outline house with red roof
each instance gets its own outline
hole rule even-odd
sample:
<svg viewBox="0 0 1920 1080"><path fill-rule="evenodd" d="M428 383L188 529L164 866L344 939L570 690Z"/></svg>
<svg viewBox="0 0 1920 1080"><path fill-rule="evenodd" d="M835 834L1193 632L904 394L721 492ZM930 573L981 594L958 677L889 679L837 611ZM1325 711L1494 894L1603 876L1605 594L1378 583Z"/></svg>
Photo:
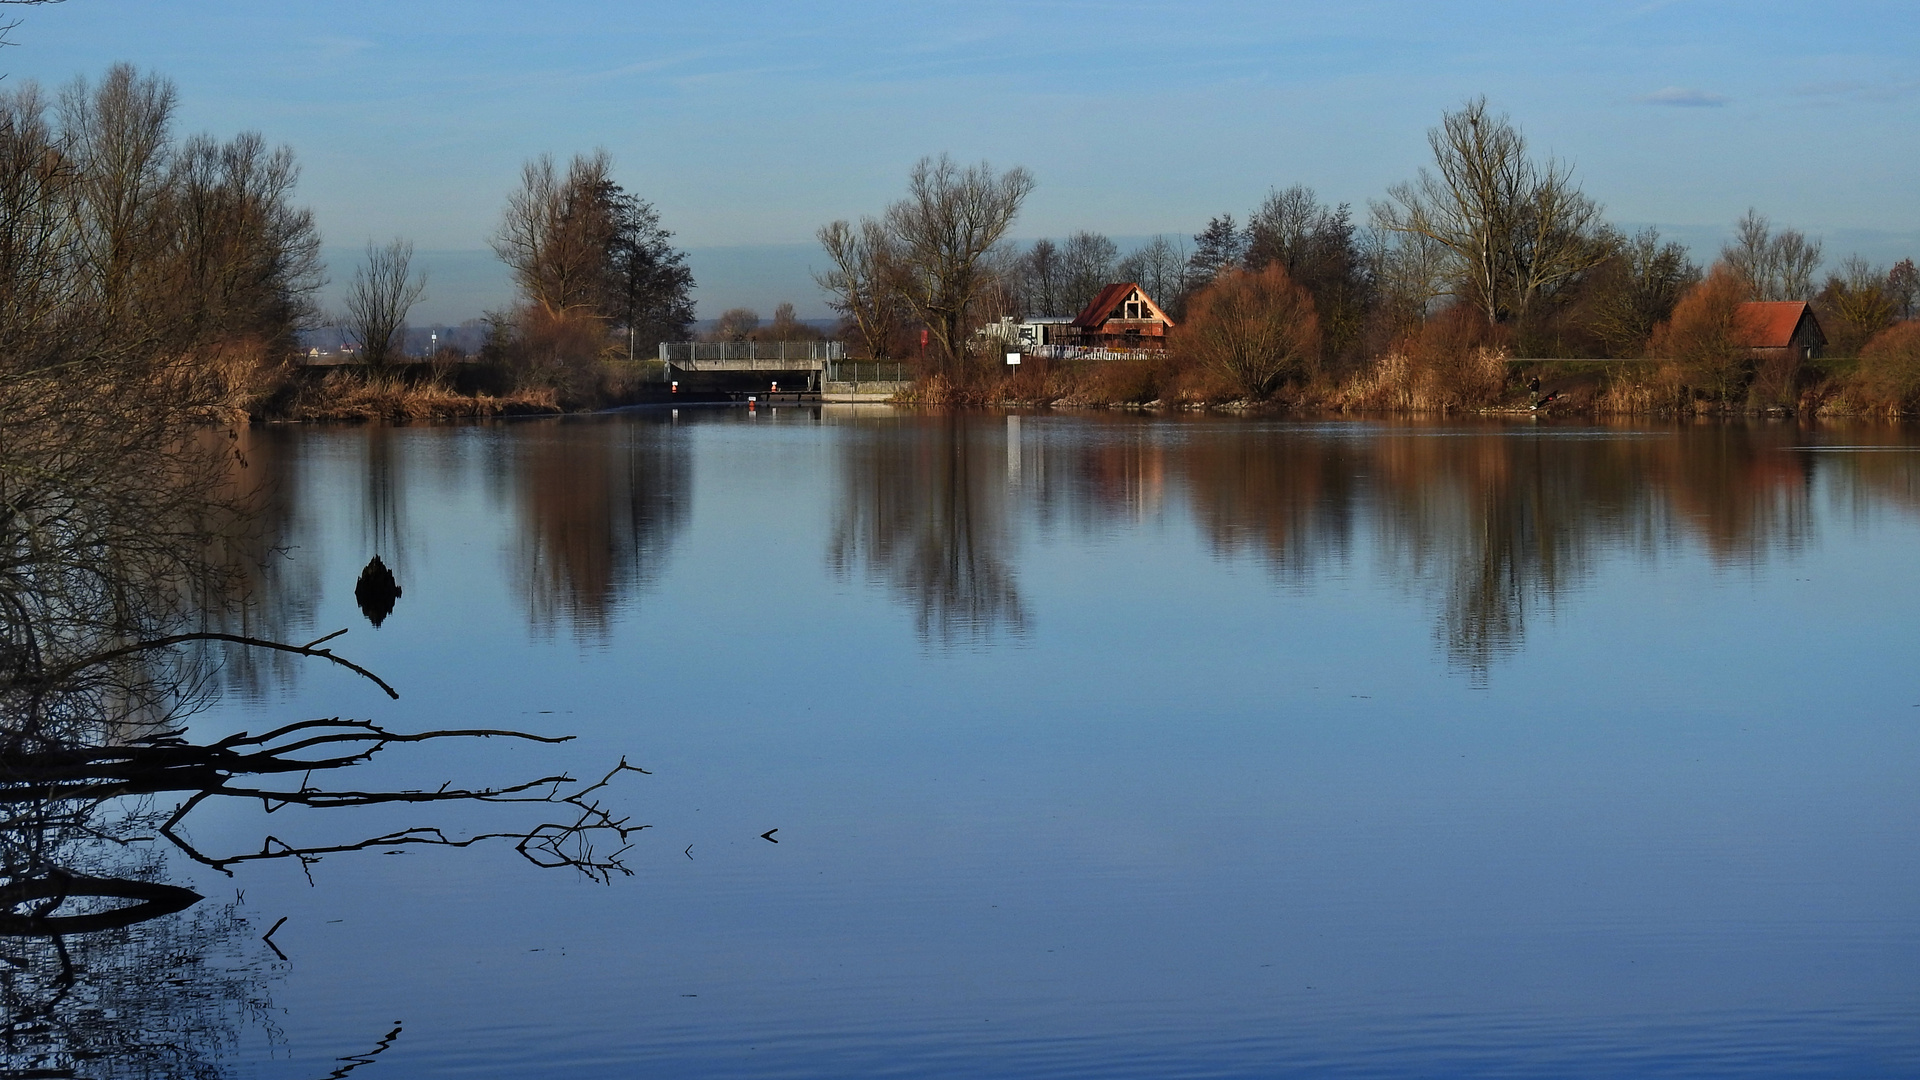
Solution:
<svg viewBox="0 0 1920 1080"><path fill-rule="evenodd" d="M1782 302L1749 302L1741 304L1735 313L1734 332L1739 343L1749 349L1753 359L1807 360L1819 356L1827 341L1810 304L1798 301Z"/></svg>
<svg viewBox="0 0 1920 1080"><path fill-rule="evenodd" d="M1175 323L1145 292L1137 282L1107 284L1071 322L1073 345L1130 349L1164 349L1166 336Z"/></svg>

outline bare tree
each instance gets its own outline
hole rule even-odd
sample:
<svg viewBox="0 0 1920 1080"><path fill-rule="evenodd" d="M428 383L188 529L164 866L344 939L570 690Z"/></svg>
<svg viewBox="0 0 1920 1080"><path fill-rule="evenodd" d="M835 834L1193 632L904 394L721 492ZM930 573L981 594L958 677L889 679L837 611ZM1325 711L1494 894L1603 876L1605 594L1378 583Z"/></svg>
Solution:
<svg viewBox="0 0 1920 1080"><path fill-rule="evenodd" d="M1314 299L1329 356L1345 356L1359 343L1372 300L1373 283L1348 204L1322 205L1313 190L1303 185L1294 185L1284 190L1274 190L1249 218L1246 228L1245 266L1256 271L1278 261L1293 281L1307 289Z"/></svg>
<svg viewBox="0 0 1920 1080"><path fill-rule="evenodd" d="M1736 225L1736 239L1722 249L1722 260L1735 272L1746 278L1752 285L1757 299L1769 301L1810 300L1814 292L1814 276L1823 260L1822 245L1819 240L1810 240L1798 230L1786 229L1774 233L1769 219L1751 207Z"/></svg>
<svg viewBox="0 0 1920 1080"><path fill-rule="evenodd" d="M718 318L713 332L715 340L733 342L745 342L760 326L760 318L757 312L750 308L738 307L723 312Z"/></svg>
<svg viewBox="0 0 1920 1080"><path fill-rule="evenodd" d="M292 351L296 330L313 316L312 296L322 282L318 233L310 213L291 204L299 171L289 149L270 149L260 135L248 132L224 143L203 135L176 145L170 135L172 84L123 66L114 68L96 89L78 81L62 94L58 108L30 81L0 91L0 367L13 374L83 364L124 383L118 394L167 395L215 410L241 408L264 383L257 377Z"/></svg>
<svg viewBox="0 0 1920 1080"><path fill-rule="evenodd" d="M1885 270L1871 265L1857 254L1842 260L1837 273L1830 275L1817 300L1829 338L1829 352L1839 356L1857 356L1867 341L1895 322L1896 302L1887 289L1889 275Z"/></svg>
<svg viewBox="0 0 1920 1080"><path fill-rule="evenodd" d="M1404 334L1418 327L1426 318L1438 299L1448 294L1448 262L1451 252L1438 242L1424 235L1375 227L1367 230L1362 249L1369 265L1369 275L1374 284L1376 301L1375 318L1385 324L1383 328L1389 337Z"/></svg>
<svg viewBox="0 0 1920 1080"><path fill-rule="evenodd" d="M95 88L78 79L62 93L58 108L65 150L75 170L79 251L86 264L92 302L104 324L134 333L158 313L137 310L153 282L141 280L141 271L151 269L154 252L164 249L167 221L165 200L172 143L171 122L178 94L172 82L156 75L141 77L130 64L115 64Z"/></svg>
<svg viewBox="0 0 1920 1080"><path fill-rule="evenodd" d="M889 207L885 221L899 255L899 292L913 316L925 324L935 349L935 364L949 369L965 357L968 326L983 279L980 262L1009 229L1034 182L1030 173L1020 166L998 173L987 163L963 168L945 155L920 159L909 176L909 196Z"/></svg>
<svg viewBox="0 0 1920 1080"><path fill-rule="evenodd" d="M1894 309L1894 318L1901 320L1913 319L1920 308L1920 270L1916 270L1914 259L1908 258L1897 263L1888 271L1885 288Z"/></svg>
<svg viewBox="0 0 1920 1080"><path fill-rule="evenodd" d="M423 296L426 284L424 275L409 275L413 246L411 241L396 238L382 247L368 241L365 263L357 268L345 298L347 320L345 328L349 336L362 348L365 362L374 367L383 367L403 340L408 312Z"/></svg>
<svg viewBox="0 0 1920 1080"><path fill-rule="evenodd" d="M550 317L563 317L574 313L596 314L605 294L609 250L616 230L611 209L603 199L610 183L611 157L602 149L590 155L575 155L563 177L557 170L551 155L543 155L524 163L520 187L512 193L491 247L508 266L524 297Z"/></svg>
<svg viewBox="0 0 1920 1080"><path fill-rule="evenodd" d="M1080 230L1069 236L1061 253L1063 299L1067 309L1061 313L1077 313L1115 279L1118 250L1112 240L1102 234Z"/></svg>
<svg viewBox="0 0 1920 1080"><path fill-rule="evenodd" d="M190 139L174 154L170 196L174 201L173 265L164 268L176 292L156 302L192 340L262 337L273 340L277 350L291 350L294 331L314 318L313 295L324 281L317 230L311 212L289 203L300 172L290 148L269 149L260 134L246 131L224 144L204 135Z"/></svg>
<svg viewBox="0 0 1920 1080"><path fill-rule="evenodd" d="M1183 245L1157 234L1147 245L1123 259L1117 269L1117 277L1140 284L1162 307L1171 303L1185 291L1188 256Z"/></svg>
<svg viewBox="0 0 1920 1080"><path fill-rule="evenodd" d="M1032 315L1058 316L1063 314L1062 268L1059 248L1049 239L1044 238L1034 242L1022 259L1021 271L1024 305Z"/></svg>
<svg viewBox="0 0 1920 1080"><path fill-rule="evenodd" d="M1596 240L1601 220L1599 206L1578 190L1570 167L1551 159L1538 163L1527 155L1525 139L1504 116L1491 116L1484 96L1444 115L1442 125L1428 132L1436 171L1422 169L1415 181L1391 187L1388 200L1374 206L1375 221L1388 230L1426 236L1450 252L1455 293L1481 310L1490 323L1524 319L1534 298L1604 260L1611 252Z"/></svg>
<svg viewBox="0 0 1920 1080"><path fill-rule="evenodd" d="M1649 226L1621 245L1619 252L1600 269L1595 285L1590 318L1592 329L1613 356L1640 356L1656 326L1670 318L1679 299L1702 278L1702 269L1689 258L1686 249L1676 242L1661 243L1657 231Z"/></svg>
<svg viewBox="0 0 1920 1080"><path fill-rule="evenodd" d="M813 275L818 286L829 295L832 308L853 323L870 358L886 358L904 321L897 280L897 259L892 239L883 223L872 218L863 218L857 227L841 219L819 229L817 237L834 265L831 270Z"/></svg>
<svg viewBox="0 0 1920 1080"><path fill-rule="evenodd" d="M1678 388L1691 387L1719 401L1735 401L1744 394L1753 376L1754 363L1751 350L1745 343L1738 324L1741 305L1753 298L1750 280L1738 271L1720 262L1698 283L1681 296L1669 320L1657 326L1648 345L1648 355L1668 361L1665 367L1668 380Z"/></svg>

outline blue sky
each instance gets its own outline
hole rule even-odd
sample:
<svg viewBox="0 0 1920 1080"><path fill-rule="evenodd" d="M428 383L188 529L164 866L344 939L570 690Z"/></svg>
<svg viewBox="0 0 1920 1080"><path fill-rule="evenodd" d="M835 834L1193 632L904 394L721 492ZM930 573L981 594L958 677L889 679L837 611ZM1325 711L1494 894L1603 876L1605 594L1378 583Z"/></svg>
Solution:
<svg viewBox="0 0 1920 1080"><path fill-rule="evenodd" d="M812 231L827 220L875 212L898 194L912 161L931 152L1029 167L1040 182L1015 233L1033 237L1089 228L1118 236L1195 232L1217 212L1243 213L1271 187L1300 182L1360 207L1424 163L1426 131L1445 109L1482 92L1521 126L1536 149L1566 157L1617 223L1656 223L1707 253L1748 205L1825 239L1831 259L1856 250L1883 263L1920 250L1920 5L1901 3L1530 2L1297 4L1233 2L720 3L462 2L284 4L72 0L28 9L0 70L55 85L123 59L174 78L181 89L183 130L259 131L296 149L305 169L301 191L335 252L347 258L369 238L412 237L436 274L423 317L455 320L505 298L505 278L480 254L524 157L607 147L626 186L650 199L693 256L705 315L734 303L824 309L806 277Z"/></svg>

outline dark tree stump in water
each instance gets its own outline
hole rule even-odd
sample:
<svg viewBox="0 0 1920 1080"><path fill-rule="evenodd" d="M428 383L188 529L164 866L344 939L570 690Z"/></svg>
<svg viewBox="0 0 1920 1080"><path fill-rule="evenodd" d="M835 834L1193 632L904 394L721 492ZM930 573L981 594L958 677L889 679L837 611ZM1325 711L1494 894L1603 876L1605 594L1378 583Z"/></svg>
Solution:
<svg viewBox="0 0 1920 1080"><path fill-rule="evenodd" d="M375 555L359 576L354 593L359 608L375 628L379 628L385 619L391 614L402 591L391 571L379 556Z"/></svg>

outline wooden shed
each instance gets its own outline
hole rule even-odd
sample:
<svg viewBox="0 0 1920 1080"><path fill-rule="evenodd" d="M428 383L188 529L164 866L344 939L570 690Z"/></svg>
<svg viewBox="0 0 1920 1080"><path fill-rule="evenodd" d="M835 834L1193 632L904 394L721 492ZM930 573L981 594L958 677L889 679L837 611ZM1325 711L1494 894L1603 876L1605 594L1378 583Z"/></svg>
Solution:
<svg viewBox="0 0 1920 1080"><path fill-rule="evenodd" d="M1735 312L1735 332L1741 344L1749 349L1754 359L1806 360L1819 356L1827 341L1810 304L1804 302L1748 302L1741 305Z"/></svg>
<svg viewBox="0 0 1920 1080"><path fill-rule="evenodd" d="M1075 344L1108 348L1151 349L1164 348L1167 332L1175 325L1136 282L1108 284L1073 320Z"/></svg>

